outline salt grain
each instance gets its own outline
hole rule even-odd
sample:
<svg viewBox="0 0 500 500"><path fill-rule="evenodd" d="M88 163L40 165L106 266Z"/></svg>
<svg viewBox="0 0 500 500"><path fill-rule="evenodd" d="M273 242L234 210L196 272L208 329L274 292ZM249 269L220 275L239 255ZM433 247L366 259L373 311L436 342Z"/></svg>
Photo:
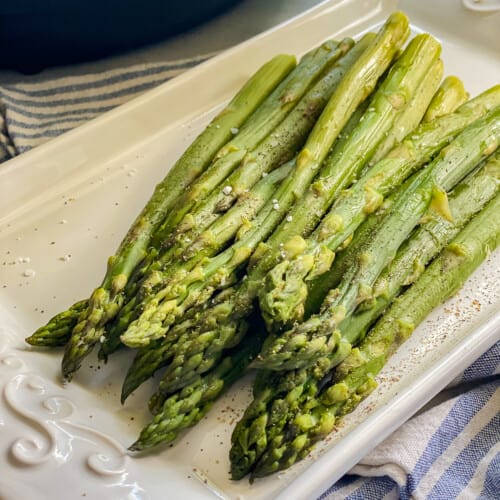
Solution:
<svg viewBox="0 0 500 500"><path fill-rule="evenodd" d="M224 187L222 191L224 195L228 195L231 194L232 190L232 187L228 185Z"/></svg>
<svg viewBox="0 0 500 500"><path fill-rule="evenodd" d="M23 276L28 277L33 277L37 274L36 273L33 269L27 269L23 272Z"/></svg>
<svg viewBox="0 0 500 500"><path fill-rule="evenodd" d="M235 127L231 128L231 132L234 136L235 135L239 132L239 129Z"/></svg>

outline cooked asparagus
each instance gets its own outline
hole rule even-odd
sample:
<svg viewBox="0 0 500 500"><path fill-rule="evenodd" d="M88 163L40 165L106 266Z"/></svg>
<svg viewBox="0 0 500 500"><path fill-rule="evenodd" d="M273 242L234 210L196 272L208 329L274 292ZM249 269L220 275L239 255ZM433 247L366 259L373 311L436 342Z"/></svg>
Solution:
<svg viewBox="0 0 500 500"><path fill-rule="evenodd" d="M448 76L443 81L438 91L431 102L428 109L423 118L423 122L428 122L454 111L467 101L469 99L469 95L464 86L462 81L457 76Z"/></svg>
<svg viewBox="0 0 500 500"><path fill-rule="evenodd" d="M432 66L435 59L439 54L439 47L435 41L427 37L417 37L411 43L373 98L360 124L332 155L333 161L323 169L311 192L311 197L306 196L291 213L294 220L281 234L285 233L292 227L298 228L305 220L320 216L328 206L326 200L334 196L347 180L344 169L348 170L354 166L359 170L364 165L370 154L384 137L383 132L388 123L373 117L375 110L382 114L383 102L391 101L391 89L394 93L401 92L401 74L410 67L415 60L419 60L423 50L429 49L427 64ZM217 361L220 352L226 342L233 342L231 326L227 328L219 323L216 331L206 329L202 335L194 336L192 332L180 338L173 347L174 357L160 384L163 390L170 391L182 384L196 373L207 369ZM412 85L406 82L405 90L408 99L412 94ZM281 254L287 248L278 246L278 250ZM413 81L413 92L418 85ZM402 113L401 108L394 114ZM289 248L293 248L294 238ZM322 175L327 168L328 174ZM322 184L321 190L316 189ZM359 146L364 142L364 147ZM263 266L258 271L262 272Z"/></svg>
<svg viewBox="0 0 500 500"><path fill-rule="evenodd" d="M92 293L86 310L82 312L68 344L63 363L63 376L69 379L100 335L102 324L115 315L121 304L121 293L134 269L143 258L153 235L179 196L189 184L205 170L216 153L227 141L231 136L231 130L242 125L245 121L295 66L294 56L281 55L275 57L256 72L224 109L196 139L171 169L163 181L156 186L154 193L129 230L119 247L115 255L108 260L108 268L102 284Z"/></svg>
<svg viewBox="0 0 500 500"><path fill-rule="evenodd" d="M260 291L260 305L269 327L277 332L284 327L302 319L308 291L307 282L328 271L337 249L353 232L361 223L405 178L431 158L447 144L458 132L488 111L500 105L500 86L496 86L460 107L457 111L420 126L371 169L349 190L340 198L307 241L300 241L303 250L290 257L284 252L281 260L266 277L266 287Z"/></svg>
<svg viewBox="0 0 500 500"><path fill-rule="evenodd" d="M451 144L442 149L439 156L424 170L416 174L406 191L397 199L371 241L359 256L356 263L343 278L341 284L327 296L325 306L320 314L312 316L305 322L293 327L282 335L269 339L254 364L255 366L276 369L289 369L307 365L335 348L338 338L337 325L352 313L357 304L373 296L373 284L380 273L393 258L398 248L423 216L430 202L430 209L439 211L449 218L446 194L483 159L495 152L500 142L500 108L497 108L465 129Z"/></svg>
<svg viewBox="0 0 500 500"><path fill-rule="evenodd" d="M408 35L408 22L405 15L397 13L392 15L379 35L366 51L360 56L341 81L312 131L304 147L297 157L295 171L280 188L275 199L260 212L251 229L240 238L231 248L211 259L204 266L198 266L184 278L166 287L144 306L144 310L140 318L131 324L126 332L122 336L122 341L129 346L135 347L148 344L151 340L164 336L169 327L188 309L198 303L204 303L222 283L226 282L236 269L244 265L257 245L270 234L286 213L297 197L305 191L324 159L330 147L351 115L357 107L369 94L381 74L389 64L398 46Z"/></svg>
<svg viewBox="0 0 500 500"><path fill-rule="evenodd" d="M498 195L469 223L403 295L394 302L358 348L353 350L335 372L333 383L324 389L320 397L308 403L306 411L297 414L292 423L269 446L264 457L252 472L253 476L263 476L290 466L305 457L315 443L326 436L334 429L337 417L350 412L376 387L375 377L384 366L389 356L410 336L413 331L435 307L456 293L470 275L500 243L500 220L497 216L500 209L500 196Z"/></svg>
<svg viewBox="0 0 500 500"><path fill-rule="evenodd" d="M263 325L261 325L260 332L246 338L238 349L228 353L213 370L201 376L177 393L167 398L162 398L156 403L159 407L152 420L141 432L138 440L128 448L132 451L141 451L173 441L182 430L195 425L210 409L218 397L236 380L242 375L261 347L263 339Z"/></svg>
<svg viewBox="0 0 500 500"><path fill-rule="evenodd" d="M88 300L81 300L72 305L70 308L56 315L49 320L47 324L37 329L32 335L25 339L26 342L34 346L47 347L60 347L65 345L69 339L72 331L78 320L79 315L88 307Z"/></svg>
<svg viewBox="0 0 500 500"><path fill-rule="evenodd" d="M263 454L267 445L272 446L273 440L280 440L285 426L290 424L299 411L304 412L308 401L314 401L327 379L327 374L348 355L352 347L364 337L368 329L404 286L408 285L417 278L417 271L421 271L458 233L469 220L497 195L500 183L500 170L498 151L488 162L456 187L450 197L449 206L454 218L452 222L437 216L424 223L399 250L395 258L378 279L374 287L377 295L375 303L368 308L361 304L353 315L339 324L341 339L337 348L330 356L321 359L312 367L283 372L262 372L257 383L265 388L257 391L252 402L233 432L231 456L233 477L240 478L248 473ZM360 247L354 241L348 249L357 253ZM375 213L368 221L378 221ZM318 302L323 294L316 294Z"/></svg>

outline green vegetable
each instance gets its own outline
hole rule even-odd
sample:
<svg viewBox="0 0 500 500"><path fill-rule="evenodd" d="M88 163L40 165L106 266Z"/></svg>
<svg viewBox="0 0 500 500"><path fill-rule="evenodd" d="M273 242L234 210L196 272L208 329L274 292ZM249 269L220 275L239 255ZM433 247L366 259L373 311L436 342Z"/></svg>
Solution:
<svg viewBox="0 0 500 500"><path fill-rule="evenodd" d="M72 305L70 308L52 317L47 324L37 329L32 335L24 340L31 345L41 347L60 347L65 345L69 339L72 331L78 320L79 315L88 307L88 300L81 300Z"/></svg>
<svg viewBox="0 0 500 500"><path fill-rule="evenodd" d="M351 314L358 304L373 297L373 285L381 271L393 259L398 248L425 213L430 203L430 209L450 218L446 196L446 192L450 190L481 161L496 150L500 142L500 107L468 127L449 145L442 149L438 157L424 170L416 174L413 180L390 208L387 215L370 242L363 250L338 287L327 296L321 313L294 327L278 337L268 339L261 353L254 363L256 367L280 370L295 368L312 364L314 360L332 351L336 347L339 336L337 330L338 324Z"/></svg>
<svg viewBox="0 0 500 500"><path fill-rule="evenodd" d="M172 168L162 182L157 185L152 196L131 227L114 256L109 259L107 272L101 286L94 290L89 300L87 309L81 313L66 349L63 361L63 374L66 379L70 379L73 373L101 335L103 324L116 314L122 303L122 292L135 268L144 257L153 235L186 187L205 170L218 150L224 145L231 136L231 129L241 126L245 121L280 82L295 67L295 57L281 55L275 57L256 72L224 109L196 139Z"/></svg>
<svg viewBox="0 0 500 500"><path fill-rule="evenodd" d="M469 95L464 86L462 81L457 76L447 76L444 80L430 104L428 109L423 119L424 122L430 122L453 111L463 104L469 99Z"/></svg>
<svg viewBox="0 0 500 500"><path fill-rule="evenodd" d="M342 182L348 182L347 170L362 167L365 160L384 136L384 132L400 111L388 106L395 114L390 113L383 105L391 102L391 96L404 88L408 96L412 96L412 89L417 87L417 82L402 84L401 79L413 61L419 60L425 49L429 49L427 63L432 66L432 60L439 55L439 48L436 42L427 37L418 37L410 46L407 53L395 67L372 100L365 116L365 120L346 139L336 146L332 156L334 160L322 169L320 177L310 192L310 198L305 199L311 203L301 204L291 212L298 218L294 227L321 215L321 204L342 187ZM228 308L225 302L210 309L208 321L204 323L202 319L198 322L202 327L193 331L186 330L186 334L176 340L175 344L162 352L162 359L168 358L168 351L173 352L174 356L160 384L160 389L168 393L183 385L197 374L209 369L217 360L222 349L229 344L235 344L245 331L244 323L238 323L234 329L232 321L227 325L220 318L221 314L231 313L232 303ZM323 189L319 192L317 188L323 179ZM283 233L278 230L278 234L286 234L289 227L285 227ZM346 158L341 164L337 159L341 157ZM418 78L418 74L413 73L414 79ZM369 127L376 128L375 134ZM365 148L358 147L364 142ZM425 74L422 67L421 78ZM211 317L215 318L212 323Z"/></svg>
<svg viewBox="0 0 500 500"><path fill-rule="evenodd" d="M335 372L333 382L327 386L315 401L310 401L306 412L297 414L293 421L266 451L266 455L252 472L253 476L260 477L288 467L307 456L314 444L328 435L335 427L338 417L351 412L377 385L375 377L383 367L391 354L410 336L413 331L435 307L456 293L471 274L500 243L500 219L497 215L500 209L500 196L498 195L472 220L429 266L411 287L394 302L357 349L353 350Z"/></svg>
<svg viewBox="0 0 500 500"><path fill-rule="evenodd" d="M400 144L395 146L391 152L374 166L350 189L341 197L324 218L319 226L307 241L301 240L296 237L294 241L303 247L303 251L295 251L289 256L284 251L281 260L266 276L266 286L260 290L260 305L269 328L278 331L302 319L309 288L307 283L328 271L335 254L340 245L346 241L367 216L383 203L384 198L392 192L409 175L428 161L450 141L460 131L490 110L500 105L500 86L496 86L460 107L455 113L443 116L431 122L421 125Z"/></svg>
<svg viewBox="0 0 500 500"><path fill-rule="evenodd" d="M408 28L407 18L400 13L392 15L385 28L370 46L354 63L340 82L329 102L318 120L305 145L297 157L295 171L282 185L274 200L259 213L252 228L246 233L231 248L211 259L202 266L198 266L185 277L175 280L144 305L144 310L140 318L132 323L122 337L124 343L132 347L147 345L150 341L165 335L168 329L186 310L195 305L203 303L212 296L213 292L230 279L235 271L246 262L257 245L270 234L286 213L297 197L305 191L324 159L330 147L351 115L357 107L369 94L381 74L389 64L398 45L407 36Z"/></svg>
<svg viewBox="0 0 500 500"><path fill-rule="evenodd" d="M487 163L472 174L454 189L449 200L450 210L453 215L453 222L436 216L417 229L399 250L395 258L379 277L374 287L377 292L375 304L361 304L353 315L340 324L341 339L335 351L329 356L321 359L312 367L283 372L262 371L257 382L254 399L233 432L231 453L232 475L237 479L247 474L258 460L266 453L262 461L271 460L274 446L281 446L285 427L291 423L299 412L303 414L316 405L319 392L327 379L328 373L350 353L352 347L364 337L368 329L401 290L417 278L417 271L421 272L425 267L458 233L469 220L497 195L500 182L500 170L499 155L498 151ZM359 251L360 245L354 241L348 249L356 255ZM362 239L369 237L372 229L366 224L366 234L360 235ZM378 223L377 213L366 221ZM316 299L320 301L322 294L318 294ZM269 445L270 452L265 451Z"/></svg>
<svg viewBox="0 0 500 500"><path fill-rule="evenodd" d="M161 394L155 401L158 407L154 417L150 423L143 428L137 441L128 448L132 451L143 451L161 444L169 443L177 437L180 431L194 425L205 416L219 396L236 380L242 375L261 347L263 338L263 324L261 327L260 332L246 338L237 350L227 353L218 365L211 371L198 377L191 383L178 392L164 399Z"/></svg>

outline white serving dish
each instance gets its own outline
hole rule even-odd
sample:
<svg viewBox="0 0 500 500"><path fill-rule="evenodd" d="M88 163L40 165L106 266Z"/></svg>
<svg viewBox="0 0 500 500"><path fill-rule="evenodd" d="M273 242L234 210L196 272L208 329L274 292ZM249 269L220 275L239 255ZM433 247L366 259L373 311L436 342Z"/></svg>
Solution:
<svg viewBox="0 0 500 500"><path fill-rule="evenodd" d="M68 499L85 497L95 499L232 498L311 498L322 493L364 455L427 402L500 337L500 251L493 254L452 301L437 309L391 360L380 376L382 382L375 394L346 419L342 428L302 463L285 472L254 483L229 481L228 453L231 430L249 398L249 379L243 380L218 402L206 418L171 448L140 458L127 457L125 450L146 421L147 384L122 408L118 399L122 377L131 356L122 352L101 368L93 358L70 385L64 388L59 381L60 352L39 352L24 345L23 338L57 312L89 293L104 274L105 262L165 171L220 107L259 65L279 51L300 54L330 37L355 36L378 26L396 8L408 12L415 32L428 30L442 41L446 73L461 76L472 95L500 81L500 50L499 15L475 14L464 9L458 0L412 2L408 1L345 0L328 1L297 18L236 47L127 104L0 167L0 467L0 499Z"/></svg>

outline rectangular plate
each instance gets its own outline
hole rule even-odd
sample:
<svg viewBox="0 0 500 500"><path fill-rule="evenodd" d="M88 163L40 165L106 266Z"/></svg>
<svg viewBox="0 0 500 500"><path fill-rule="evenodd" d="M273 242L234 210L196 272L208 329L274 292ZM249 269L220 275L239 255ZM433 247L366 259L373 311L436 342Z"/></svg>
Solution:
<svg viewBox="0 0 500 500"><path fill-rule="evenodd" d="M415 32L428 30L442 41L446 73L461 76L472 96L500 81L498 16L475 15L461 8L459 0L434 1L346 0L328 1L297 18L232 49L127 104L0 167L0 401L0 498L62 498L86 496L95 499L130 498L211 498L313 498L339 478L366 453L413 414L498 339L500 324L500 252L493 254L455 298L436 310L391 360L380 376L379 390L345 420L343 426L302 463L285 472L254 483L229 481L228 453L232 429L250 398L250 378L240 382L218 402L203 421L168 449L139 458L127 457L125 450L148 418L145 406L152 385L146 384L122 407L119 403L120 384L131 353L117 353L105 368L92 359L68 388L59 383L60 352L40 352L26 346L22 339L56 313L88 294L104 274L106 257L112 254L134 217L145 203L157 181L220 107L259 65L278 52L301 54L330 37L355 36L377 27L396 8L408 12Z"/></svg>

